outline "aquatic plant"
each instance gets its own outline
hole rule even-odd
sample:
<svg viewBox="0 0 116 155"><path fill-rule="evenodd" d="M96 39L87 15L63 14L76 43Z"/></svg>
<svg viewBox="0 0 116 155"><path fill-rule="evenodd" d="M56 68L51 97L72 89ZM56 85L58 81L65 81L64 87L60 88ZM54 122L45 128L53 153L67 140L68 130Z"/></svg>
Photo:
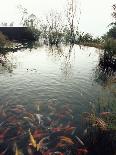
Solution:
<svg viewBox="0 0 116 155"><path fill-rule="evenodd" d="M100 113L99 113L98 117L95 113L88 113L86 112L82 114L84 115L82 115L87 124L91 127L96 127L102 131L108 131L115 130L116 132L116 113L114 112L106 112L108 111L104 112L104 111Z"/></svg>
<svg viewBox="0 0 116 155"><path fill-rule="evenodd" d="M96 154L97 155L103 155L101 154L110 155L114 155L116 152L115 148L116 146L116 125L115 127L116 121L116 113L112 113L105 111L107 112L102 112L98 115L96 115L92 113L84 113L83 115L84 119L86 122L87 127L84 131L84 138L85 146L87 146L88 150L88 154L92 155Z"/></svg>

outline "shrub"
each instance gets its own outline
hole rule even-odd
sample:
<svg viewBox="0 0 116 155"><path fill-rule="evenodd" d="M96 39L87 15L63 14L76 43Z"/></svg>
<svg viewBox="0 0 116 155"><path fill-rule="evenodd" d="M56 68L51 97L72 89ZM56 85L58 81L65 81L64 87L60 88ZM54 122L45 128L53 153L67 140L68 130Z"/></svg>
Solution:
<svg viewBox="0 0 116 155"><path fill-rule="evenodd" d="M110 29L109 30L107 33L107 36L111 38L116 39L116 26L114 26Z"/></svg>
<svg viewBox="0 0 116 155"><path fill-rule="evenodd" d="M112 52L113 56L114 55L116 54L116 39L108 38L107 38L104 43L104 49L107 51Z"/></svg>
<svg viewBox="0 0 116 155"><path fill-rule="evenodd" d="M0 33L0 48L2 48L6 46L10 45L10 42L6 36L1 32Z"/></svg>

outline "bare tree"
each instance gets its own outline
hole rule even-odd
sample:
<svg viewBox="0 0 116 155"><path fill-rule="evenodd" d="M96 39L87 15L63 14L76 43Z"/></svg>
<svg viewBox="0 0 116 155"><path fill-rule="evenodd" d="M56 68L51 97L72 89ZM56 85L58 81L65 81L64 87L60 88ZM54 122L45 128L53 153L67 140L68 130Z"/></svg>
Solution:
<svg viewBox="0 0 116 155"><path fill-rule="evenodd" d="M47 25L48 29L52 29L50 30L60 32L62 31L63 24L62 26L62 18L60 13L56 11L51 11L49 15L47 16L46 17Z"/></svg>
<svg viewBox="0 0 116 155"><path fill-rule="evenodd" d="M22 5L18 5L17 8L19 9L21 16L21 20L20 24L24 26L25 26L28 16L28 12L26 8L25 9Z"/></svg>
<svg viewBox="0 0 116 155"><path fill-rule="evenodd" d="M7 22L3 22L0 24L4 27L7 27L8 25L8 23Z"/></svg>
<svg viewBox="0 0 116 155"><path fill-rule="evenodd" d="M10 25L10 27L13 27L14 23L15 22L11 22Z"/></svg>
<svg viewBox="0 0 116 155"><path fill-rule="evenodd" d="M27 19L27 26L31 28L37 28L38 26L39 21L37 17L33 14L30 14Z"/></svg>
<svg viewBox="0 0 116 155"><path fill-rule="evenodd" d="M49 14L49 15L46 16L46 26L44 26L46 34L46 38L48 39L49 44L59 45L58 44L60 41L61 43L61 38L63 29L62 20L61 14L55 11L51 11Z"/></svg>
<svg viewBox="0 0 116 155"><path fill-rule="evenodd" d="M29 14L27 9L23 7L21 6L23 5L20 5L16 7L19 9L19 10L21 14L21 23L20 21L21 25L32 28L37 28L39 21L40 20L36 17L37 16L32 13L33 14Z"/></svg>
<svg viewBox="0 0 116 155"><path fill-rule="evenodd" d="M115 3L112 7L113 9L113 13L111 14L114 20L114 21L109 24L108 26L113 26L111 25L116 26L116 5Z"/></svg>
<svg viewBox="0 0 116 155"><path fill-rule="evenodd" d="M77 1L73 0L68 0L67 9L67 17L70 30L71 43L73 43L74 39L74 24L76 9L76 3L75 2Z"/></svg>
<svg viewBox="0 0 116 155"><path fill-rule="evenodd" d="M116 21L116 4L115 4L111 7L113 7L113 11L112 15L115 19Z"/></svg>
<svg viewBox="0 0 116 155"><path fill-rule="evenodd" d="M81 12L79 6L79 2L78 5L78 10L77 7L77 0L67 0L67 4L66 13L68 23L68 27L70 31L70 41L73 45L75 41L75 30L78 29L79 19L80 21L80 16Z"/></svg>

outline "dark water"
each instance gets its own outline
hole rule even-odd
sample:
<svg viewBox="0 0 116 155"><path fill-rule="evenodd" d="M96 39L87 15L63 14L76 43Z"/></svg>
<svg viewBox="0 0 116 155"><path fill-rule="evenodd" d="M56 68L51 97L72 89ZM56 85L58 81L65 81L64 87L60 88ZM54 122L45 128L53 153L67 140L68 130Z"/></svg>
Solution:
<svg viewBox="0 0 116 155"><path fill-rule="evenodd" d="M14 53L10 52L5 55L5 57L1 56L4 62L5 63L0 63L0 104L10 103L21 104L33 104L41 102L46 103L50 100L56 100L54 101L60 104L66 103L72 104L76 111L80 113L81 112L97 108L99 111L100 109L104 110L115 111L116 109L115 102L116 104L116 83L112 80L116 77L109 77L99 70L99 57L100 51L94 48L90 48L84 47L80 48L79 46L74 46L71 52L69 46L59 49L55 49L57 48L50 49L46 47L38 47L40 48L30 50L28 49L22 51L18 51Z"/></svg>

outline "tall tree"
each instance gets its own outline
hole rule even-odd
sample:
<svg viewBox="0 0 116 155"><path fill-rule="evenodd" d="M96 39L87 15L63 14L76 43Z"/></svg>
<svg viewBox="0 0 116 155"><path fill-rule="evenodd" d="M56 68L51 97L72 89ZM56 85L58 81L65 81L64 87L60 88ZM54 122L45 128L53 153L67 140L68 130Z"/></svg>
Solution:
<svg viewBox="0 0 116 155"><path fill-rule="evenodd" d="M53 44L58 45L61 41L62 33L63 29L62 31L63 27L62 22L62 18L60 13L55 11L51 11L50 14L47 15L46 20L46 28L44 25L45 30L44 28L46 34L46 38L49 40L49 44Z"/></svg>
<svg viewBox="0 0 116 155"><path fill-rule="evenodd" d="M116 24L116 4L115 4L111 7L113 7L113 11L112 16L113 16L115 21L115 26Z"/></svg>
<svg viewBox="0 0 116 155"><path fill-rule="evenodd" d="M21 5L17 6L17 7L19 10L21 14L21 20L20 24L26 27L33 28L37 28L38 26L39 21L37 17L35 16L37 15L32 14L34 13L30 14L29 15L28 10Z"/></svg>
<svg viewBox="0 0 116 155"><path fill-rule="evenodd" d="M113 10L112 16L114 20L113 22L109 24L109 26L113 26L111 25L116 26L116 4L115 4L112 6Z"/></svg>
<svg viewBox="0 0 116 155"><path fill-rule="evenodd" d="M107 33L107 36L111 38L116 39L116 4L115 4L112 6L113 10L112 16L114 20L110 25L111 26L112 26Z"/></svg>
<svg viewBox="0 0 116 155"><path fill-rule="evenodd" d="M76 0L67 0L68 4L67 2L67 8L66 12L67 10L67 15L68 23L70 30L70 41L73 45L75 38L74 29L75 25L74 22L75 24L76 16L77 7L76 4Z"/></svg>

